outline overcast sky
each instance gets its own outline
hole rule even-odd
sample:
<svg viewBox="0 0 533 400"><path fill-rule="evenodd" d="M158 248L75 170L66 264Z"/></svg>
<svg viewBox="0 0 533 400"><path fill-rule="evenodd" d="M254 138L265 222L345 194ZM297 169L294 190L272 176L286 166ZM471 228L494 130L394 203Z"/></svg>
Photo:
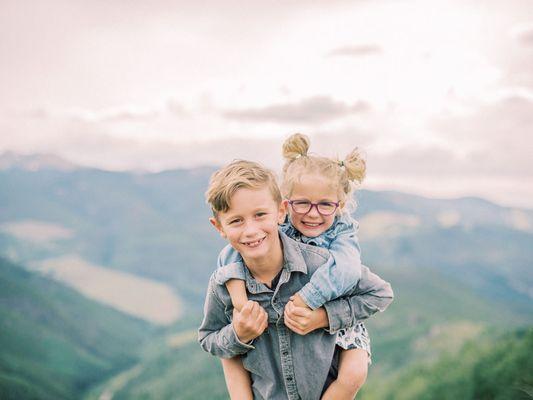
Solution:
<svg viewBox="0 0 533 400"><path fill-rule="evenodd" d="M10 150L22 153L55 153L80 164L112 169L160 169L224 163L236 158L252 158L279 169L281 143L288 134L299 131L310 135L315 153L342 156L352 147L364 148L368 161L367 189L398 189L435 197L477 195L505 204L533 208L533 3L529 1L254 1L105 1L53 0L44 2L0 0L0 152Z"/></svg>

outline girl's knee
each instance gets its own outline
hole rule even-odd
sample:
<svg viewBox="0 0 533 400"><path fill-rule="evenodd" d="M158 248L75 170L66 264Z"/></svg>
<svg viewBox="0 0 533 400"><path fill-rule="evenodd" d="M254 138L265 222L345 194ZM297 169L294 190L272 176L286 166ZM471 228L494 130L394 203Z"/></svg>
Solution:
<svg viewBox="0 0 533 400"><path fill-rule="evenodd" d="M351 390L356 391L361 388L364 384L366 380L368 372L368 368L367 365L359 365L355 368L353 368L342 371L343 372L339 371L339 374L337 380L342 386L346 388L350 388Z"/></svg>

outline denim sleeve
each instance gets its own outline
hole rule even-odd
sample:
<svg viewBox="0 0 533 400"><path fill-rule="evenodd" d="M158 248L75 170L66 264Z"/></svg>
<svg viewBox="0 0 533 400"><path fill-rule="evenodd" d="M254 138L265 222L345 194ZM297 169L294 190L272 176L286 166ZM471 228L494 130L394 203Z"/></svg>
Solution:
<svg viewBox="0 0 533 400"><path fill-rule="evenodd" d="M361 265L360 248L354 228L338 234L331 243L329 250L333 259L333 263L327 263L320 267L313 275L310 281L298 293L306 304L312 309L318 308L328 301L347 295L350 291L354 289L361 276Z"/></svg>
<svg viewBox="0 0 533 400"><path fill-rule="evenodd" d="M361 266L361 278L353 291L346 297L341 298L325 303L324 306L328 315L330 333L334 333L338 330L354 326L358 321L366 319L375 313L384 311L389 306L393 299L394 295L390 284L382 279L377 275L373 273L365 266Z"/></svg>
<svg viewBox="0 0 533 400"><path fill-rule="evenodd" d="M222 358L231 358L244 353L255 347L251 345L241 342L236 334L232 324L225 315L225 306L216 294L216 283L213 277L210 280L204 306L204 317L198 332L198 339L201 346L205 351L215 356Z"/></svg>
<svg viewBox="0 0 533 400"><path fill-rule="evenodd" d="M245 267L242 261L242 258L238 252L230 246L226 246L219 254L217 261L217 268L214 275L215 282L221 286L231 279L235 279L246 280Z"/></svg>

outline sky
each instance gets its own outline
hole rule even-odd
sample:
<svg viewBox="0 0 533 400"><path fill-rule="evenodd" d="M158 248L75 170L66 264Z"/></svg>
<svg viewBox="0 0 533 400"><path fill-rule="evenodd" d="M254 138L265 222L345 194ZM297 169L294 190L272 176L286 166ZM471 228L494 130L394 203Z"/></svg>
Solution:
<svg viewBox="0 0 533 400"><path fill-rule="evenodd" d="M281 146L284 139L296 131L311 137L311 152L342 159L354 146L363 150L367 160L367 178L362 187L405 191L432 197L480 196L504 205L533 208L533 3L529 1L426 1L406 0L384 1L164 1L106 1L52 0L45 2L0 0L0 152L56 154L78 164L114 170L158 170L222 164L237 158L255 159L279 171L282 165Z"/></svg>

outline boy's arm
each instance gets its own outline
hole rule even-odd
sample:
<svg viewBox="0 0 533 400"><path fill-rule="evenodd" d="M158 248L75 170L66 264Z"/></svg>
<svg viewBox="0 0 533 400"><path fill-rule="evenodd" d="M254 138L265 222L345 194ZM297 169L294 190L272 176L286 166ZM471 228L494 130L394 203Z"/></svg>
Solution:
<svg viewBox="0 0 533 400"><path fill-rule="evenodd" d="M253 400L253 393L251 387L251 380L250 375L247 370L245 370L240 357L237 357L229 359L221 359L222 364L227 388L231 399L241 400Z"/></svg>
<svg viewBox="0 0 533 400"><path fill-rule="evenodd" d="M332 242L329 249L332 259L316 270L311 279L298 293L304 303L312 309L315 309L334 299L347 295L354 289L361 276L361 262L360 249L355 229L351 228L339 233Z"/></svg>
<svg viewBox="0 0 533 400"><path fill-rule="evenodd" d="M375 313L384 311L389 306L393 299L394 295L390 284L382 279L377 275L373 273L365 266L361 266L361 277L357 285L347 297L337 299L323 304L328 316L329 326L329 331L332 333L340 329L347 328L355 325L357 321L366 319Z"/></svg>
<svg viewBox="0 0 533 400"><path fill-rule="evenodd" d="M255 346L241 342L238 337L232 324L225 315L225 306L218 297L215 292L216 284L212 275L209 283L204 308L204 317L198 332L198 339L202 348L206 351L215 356L222 358L231 358L245 353Z"/></svg>

